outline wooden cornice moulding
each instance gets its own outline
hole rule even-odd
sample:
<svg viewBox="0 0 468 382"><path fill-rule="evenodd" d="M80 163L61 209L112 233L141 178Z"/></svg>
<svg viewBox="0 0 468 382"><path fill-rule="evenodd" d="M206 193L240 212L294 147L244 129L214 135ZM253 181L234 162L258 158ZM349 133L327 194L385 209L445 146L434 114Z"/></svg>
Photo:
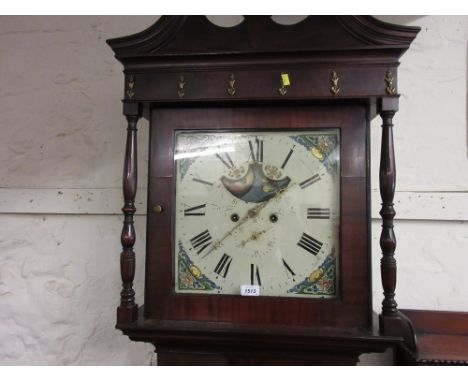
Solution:
<svg viewBox="0 0 468 382"><path fill-rule="evenodd" d="M214 24L205 16L162 16L157 22L142 32L125 37L106 40L123 66L126 77L125 99L145 103L154 102L230 101L277 100L279 96L277 90L280 73L287 72L291 80L291 86L285 99L322 99L345 98L349 99L376 98L384 96L398 96L398 80L397 69L400 57L416 36L420 28L400 26L382 22L370 16L308 16L297 24L289 25L278 24L269 16L246 16L241 23L233 27L221 27ZM231 96L226 92L225 85L232 74L236 76L236 96ZM337 73L339 80L339 92L331 91L330 82L333 73ZM184 79L183 97L178 94L178 84L182 75Z"/></svg>
<svg viewBox="0 0 468 382"><path fill-rule="evenodd" d="M367 45L376 45L394 47L400 47L402 50L402 54L408 48L417 35L420 30L420 27L405 26L384 22L373 17L369 16L336 16L337 19L346 30L352 35Z"/></svg>
<svg viewBox="0 0 468 382"><path fill-rule="evenodd" d="M309 16L297 24L289 25L282 25L273 21L270 16L245 16L244 21L233 27L221 27L212 23L204 16L162 16L157 22L142 32L125 37L106 40L114 51L117 59L124 63L128 60L139 57L154 57L220 55L231 55L296 52L341 51L379 49L394 49L395 60L407 49L421 28L403 26L386 23L369 16ZM323 34L324 25L336 24L336 28L328 28L334 33Z"/></svg>
<svg viewBox="0 0 468 382"><path fill-rule="evenodd" d="M174 37L175 34L177 34L187 17L188 16L162 16L159 20L148 28L138 33L124 37L109 39L107 42L115 52L118 59L129 56L138 56L147 54L158 50Z"/></svg>

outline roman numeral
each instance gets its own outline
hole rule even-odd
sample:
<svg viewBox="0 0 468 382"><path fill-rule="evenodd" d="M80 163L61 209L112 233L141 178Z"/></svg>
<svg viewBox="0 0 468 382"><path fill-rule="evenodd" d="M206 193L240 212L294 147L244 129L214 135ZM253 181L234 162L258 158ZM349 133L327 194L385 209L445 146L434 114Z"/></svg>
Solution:
<svg viewBox="0 0 468 382"><path fill-rule="evenodd" d="M192 178L193 181L203 184L211 186L215 185L214 184L210 182L200 179L196 178Z"/></svg>
<svg viewBox="0 0 468 382"><path fill-rule="evenodd" d="M232 259L231 257L225 254L223 254L223 255L215 268L214 272L223 277L224 278L226 277L229 270L230 264L231 266Z"/></svg>
<svg viewBox="0 0 468 382"><path fill-rule="evenodd" d="M263 162L263 140L259 140L258 138L255 138L255 142L253 143L249 139L249 144L251 156L254 161L259 162Z"/></svg>
<svg viewBox="0 0 468 382"><path fill-rule="evenodd" d="M295 146L292 146L294 147L290 150L283 163L281 166L281 169L284 169L288 162L290 158L293 153L293 150Z"/></svg>
<svg viewBox="0 0 468 382"><path fill-rule="evenodd" d="M205 212L200 210L205 208L206 206L206 204L202 204L197 206L188 208L184 210L184 216L205 216Z"/></svg>
<svg viewBox="0 0 468 382"><path fill-rule="evenodd" d="M190 240L194 248L197 252L197 254L199 254L211 244L212 240L211 236L208 230L205 230L191 239Z"/></svg>
<svg viewBox="0 0 468 382"><path fill-rule="evenodd" d="M216 157L229 169L233 168L234 166L234 164L228 153L224 153L225 159L219 154L215 154Z"/></svg>
<svg viewBox="0 0 468 382"><path fill-rule="evenodd" d="M283 258L282 260L283 264L287 271L293 276L295 276L295 273Z"/></svg>
<svg viewBox="0 0 468 382"><path fill-rule="evenodd" d="M251 264L251 285L253 285L258 284L260 287L261 285L261 281L260 276L259 269L257 265Z"/></svg>
<svg viewBox="0 0 468 382"><path fill-rule="evenodd" d="M316 174L311 177L305 180L298 185L303 189L304 189L307 187L308 187L321 179L319 175L317 174Z"/></svg>
<svg viewBox="0 0 468 382"><path fill-rule="evenodd" d="M330 217L330 208L308 208L307 211L307 219L329 219Z"/></svg>
<svg viewBox="0 0 468 382"><path fill-rule="evenodd" d="M303 234L297 245L304 249L310 253L316 256L319 252L323 244L319 241L317 240L305 233L303 233Z"/></svg>

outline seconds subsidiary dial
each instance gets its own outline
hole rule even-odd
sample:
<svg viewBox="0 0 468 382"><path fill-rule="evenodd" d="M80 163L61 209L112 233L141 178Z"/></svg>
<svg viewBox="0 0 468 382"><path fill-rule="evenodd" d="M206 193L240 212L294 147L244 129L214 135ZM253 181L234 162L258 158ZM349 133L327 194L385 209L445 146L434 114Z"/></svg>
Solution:
<svg viewBox="0 0 468 382"><path fill-rule="evenodd" d="M338 292L340 159L339 129L319 130L238 133L177 132L175 138L176 198L174 250L175 268L175 293L223 294L240 295L241 286L257 285L261 296L327 298L336 298Z"/></svg>

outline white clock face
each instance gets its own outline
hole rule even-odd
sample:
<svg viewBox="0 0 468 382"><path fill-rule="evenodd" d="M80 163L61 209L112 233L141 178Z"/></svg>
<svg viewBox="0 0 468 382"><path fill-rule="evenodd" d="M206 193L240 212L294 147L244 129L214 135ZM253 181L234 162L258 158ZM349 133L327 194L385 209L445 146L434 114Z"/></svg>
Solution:
<svg viewBox="0 0 468 382"><path fill-rule="evenodd" d="M175 248L175 293L221 294L239 295L243 285L256 285L261 296L327 298L337 298L339 246L340 145L338 129L297 131L222 133L200 132L177 132L175 141L176 197L174 250Z"/></svg>

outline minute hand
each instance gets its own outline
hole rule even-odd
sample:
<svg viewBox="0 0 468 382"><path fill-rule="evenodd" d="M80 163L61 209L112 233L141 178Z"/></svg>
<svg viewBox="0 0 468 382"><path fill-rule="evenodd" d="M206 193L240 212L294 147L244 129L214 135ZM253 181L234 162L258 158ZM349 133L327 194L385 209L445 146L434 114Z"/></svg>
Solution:
<svg viewBox="0 0 468 382"><path fill-rule="evenodd" d="M209 255L212 251L218 248L225 239L229 236L242 225L251 218L257 216L261 208L263 208L261 204L258 205L248 210L245 216L229 231L220 239L215 242L212 246L202 257L203 258L204 258Z"/></svg>

